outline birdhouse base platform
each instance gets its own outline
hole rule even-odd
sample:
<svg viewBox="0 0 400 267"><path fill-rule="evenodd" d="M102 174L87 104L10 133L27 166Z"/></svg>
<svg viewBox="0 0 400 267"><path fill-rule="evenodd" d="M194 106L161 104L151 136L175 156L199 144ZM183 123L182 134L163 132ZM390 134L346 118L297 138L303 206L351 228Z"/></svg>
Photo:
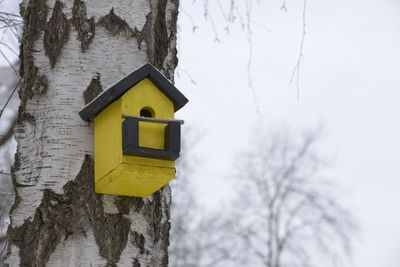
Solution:
<svg viewBox="0 0 400 267"><path fill-rule="evenodd" d="M120 165L98 180L95 181L95 192L103 194L120 195L142 197L148 196L156 191L166 184L175 177L175 168L169 168L125 163L121 163Z"/></svg>

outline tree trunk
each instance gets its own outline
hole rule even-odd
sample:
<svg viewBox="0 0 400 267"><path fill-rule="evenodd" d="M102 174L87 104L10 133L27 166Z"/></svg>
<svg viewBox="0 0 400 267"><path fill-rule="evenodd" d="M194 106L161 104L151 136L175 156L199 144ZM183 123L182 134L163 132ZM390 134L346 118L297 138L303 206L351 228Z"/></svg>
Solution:
<svg viewBox="0 0 400 267"><path fill-rule="evenodd" d="M177 61L176 52L176 26L179 0L116 0L110 1L66 0L62 1L30 0L22 3L21 12L24 19L24 31L21 46L21 65L20 74L23 80L19 93L21 101L15 135L18 144L12 174L16 197L11 212L11 224L8 230L9 242L5 266L168 266L170 197L171 191L169 185L147 198L121 197L95 194L93 182L93 125L83 122L78 113L82 108L103 90L147 62L151 63L172 80Z"/></svg>

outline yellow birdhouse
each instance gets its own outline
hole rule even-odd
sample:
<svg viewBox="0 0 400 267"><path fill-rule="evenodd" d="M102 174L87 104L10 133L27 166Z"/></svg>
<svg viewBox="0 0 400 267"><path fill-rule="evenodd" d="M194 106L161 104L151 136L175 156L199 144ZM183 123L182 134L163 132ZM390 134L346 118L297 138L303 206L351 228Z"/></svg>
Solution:
<svg viewBox="0 0 400 267"><path fill-rule="evenodd" d="M175 177L175 160L179 157L180 147L181 125L183 121L174 119L174 113L185 105L189 100L165 77L155 68L151 64L146 64L123 79L105 91L82 109L79 114L84 121L94 121L94 141L95 189L96 193L133 196L148 196L162 187Z"/></svg>

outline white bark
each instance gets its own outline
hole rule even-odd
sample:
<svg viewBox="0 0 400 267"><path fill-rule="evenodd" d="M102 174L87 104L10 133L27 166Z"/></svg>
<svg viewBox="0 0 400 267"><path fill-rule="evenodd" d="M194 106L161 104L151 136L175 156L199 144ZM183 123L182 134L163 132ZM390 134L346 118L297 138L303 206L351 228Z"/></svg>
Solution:
<svg viewBox="0 0 400 267"><path fill-rule="evenodd" d="M148 44L157 28L147 28L148 35L138 48L137 37L130 37L123 34L113 36L105 27L96 25L94 38L85 52L81 52L81 41L77 40L78 32L70 22L69 38L52 68L44 46L44 32L35 40L32 52L34 64L39 69L39 74L47 77L48 89L44 92L33 89L33 97L21 108L15 134L18 143L17 154L17 164L14 168L17 198L11 213L12 222L8 255L6 261L10 266L18 266L24 262L31 266L98 266L112 265L125 266L157 266L166 265L169 223L170 190L168 186L153 197L142 199L103 196L99 203L89 195L82 197L82 202L71 200L65 187L67 182L76 180L83 167L85 155L93 155L93 132L92 125L86 123L77 115L85 104L82 95L96 73L100 74L102 87L105 89L148 61L154 63L149 53L159 44ZM156 9L162 7L161 1L136 0L92 1L86 1L87 20L93 16L96 23L114 8L114 13L127 22L131 29L142 30L149 17L158 15ZM175 45L177 1L169 0L167 5L165 19L169 39L167 53L162 63L164 73L172 77L175 66ZM60 236L54 240L47 236L53 232L41 229L37 232L44 236L29 244L24 240L18 240L21 229L29 230L29 225L35 225L36 220L44 220L52 230L56 229ZM116 242L123 246L117 252L111 235L103 234L105 224L114 219L117 226L118 219L128 221L129 233L116 232L126 236L127 241ZM85 202L89 198L101 208L102 220L97 221L90 214L94 208ZM73 0L65 1L62 11L69 21L72 17ZM51 18L55 0L46 1L48 7L47 22ZM54 214L52 207L57 210L56 214L63 217L63 225L55 226L60 220L52 218ZM64 207L75 209L69 214L58 214ZM102 238L104 243L102 253L99 242ZM63 198L73 203L62 204ZM29 248L34 250L27 253L27 246L37 246ZM30 79L25 69L24 79ZM128 211L120 212L127 207ZM118 207L117 202L122 204Z"/></svg>

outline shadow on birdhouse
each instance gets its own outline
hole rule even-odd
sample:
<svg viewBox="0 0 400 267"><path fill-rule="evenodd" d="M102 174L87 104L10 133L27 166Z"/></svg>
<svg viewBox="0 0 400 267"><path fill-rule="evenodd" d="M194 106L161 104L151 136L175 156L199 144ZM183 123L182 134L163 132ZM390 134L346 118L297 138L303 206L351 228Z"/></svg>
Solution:
<svg viewBox="0 0 400 267"><path fill-rule="evenodd" d="M166 78L155 68L151 64L146 64L123 79L104 92L81 110L80 115L84 121L94 121L95 188L96 193L133 196L148 196L162 187L175 177L175 160L179 157L181 138L181 125L183 121L174 119L174 113L185 105L189 100Z"/></svg>

